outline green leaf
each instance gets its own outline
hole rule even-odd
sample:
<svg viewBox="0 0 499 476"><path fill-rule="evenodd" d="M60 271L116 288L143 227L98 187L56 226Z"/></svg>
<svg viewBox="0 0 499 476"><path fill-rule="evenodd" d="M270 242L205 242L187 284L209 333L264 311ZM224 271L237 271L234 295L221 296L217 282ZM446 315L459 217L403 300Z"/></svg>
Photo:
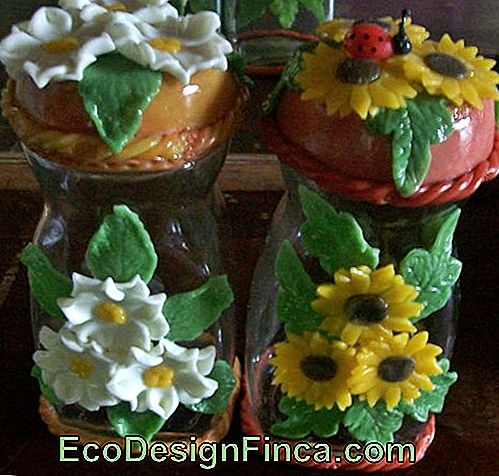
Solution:
<svg viewBox="0 0 499 476"><path fill-rule="evenodd" d="M149 442L156 433L163 427L165 420L155 413L148 411L139 413L130 411L130 404L124 402L106 409L107 418L109 422L118 434L123 437L127 435L140 435Z"/></svg>
<svg viewBox="0 0 499 476"><path fill-rule="evenodd" d="M187 3L189 3L189 10L193 11L193 12L197 11L192 6L193 3L196 4L196 0L170 0L170 2L178 11L180 15L185 15L186 11ZM200 1L204 4L203 0Z"/></svg>
<svg viewBox="0 0 499 476"><path fill-rule="evenodd" d="M31 376L37 379L39 386L43 396L51 403L55 405L64 405L64 402L58 398L53 390L49 386L44 383L42 376L42 372L40 368L36 364L32 369Z"/></svg>
<svg viewBox="0 0 499 476"><path fill-rule="evenodd" d="M126 282L132 279L137 273L148 284L155 271L157 264L157 257L151 238L137 214L133 212L125 205L113 206L113 214L106 216L101 226L89 243L86 255L86 261L91 272L95 278L103 280L111 276L117 282Z"/></svg>
<svg viewBox="0 0 499 476"><path fill-rule="evenodd" d="M167 336L169 340L174 341L182 340L187 341L193 340L200 336L203 332L214 324L225 310L232 304L234 297L226 275L211 278L201 287L193 291L175 295L167 299L163 309L163 312L170 326L170 331Z"/></svg>
<svg viewBox="0 0 499 476"><path fill-rule="evenodd" d="M393 434L401 428L403 421L403 413L396 408L388 411L384 402L378 402L372 409L366 402L355 399L353 404L346 410L346 414L344 418L344 424L354 438L364 442L377 442L384 444L393 441Z"/></svg>
<svg viewBox="0 0 499 476"><path fill-rule="evenodd" d="M462 267L462 263L456 259L444 252L429 252L423 249L413 249L402 261L400 267L400 271L406 283L413 285L420 292L416 300L425 306L420 315L411 321L416 322L426 317L444 307L451 296L453 286L458 280Z"/></svg>
<svg viewBox="0 0 499 476"><path fill-rule="evenodd" d="M325 22L326 17L324 7L324 0L300 0L300 2L305 8L311 12L319 23Z"/></svg>
<svg viewBox="0 0 499 476"><path fill-rule="evenodd" d="M332 274L341 268L348 269L355 266L366 265L372 268L376 268L379 262L379 250L370 246L364 239L362 229L352 215L344 212L337 212L329 203L314 192L301 185L299 191L302 208L307 219L301 228L302 240L305 247L311 255L320 259L321 265L326 272Z"/></svg>
<svg viewBox="0 0 499 476"><path fill-rule="evenodd" d="M452 205L451 207L438 213L432 214L424 219L422 227L422 239L423 247L428 250L432 248L444 224L458 209L456 205ZM452 251L452 235L447 247L444 245L445 250L450 254Z"/></svg>
<svg viewBox="0 0 499 476"><path fill-rule="evenodd" d="M316 287L306 272L300 260L293 247L289 241L284 241L280 249L276 260L275 269L275 274L279 281L281 288L279 291L277 299L277 311L279 318L286 323L286 330L296 334L303 334L303 332L316 330L324 318L314 311L311 306L311 302L316 298Z"/></svg>
<svg viewBox="0 0 499 476"><path fill-rule="evenodd" d="M270 0L239 0L237 3L237 18L238 28L243 28L254 22L264 16L270 4Z"/></svg>
<svg viewBox="0 0 499 476"><path fill-rule="evenodd" d="M420 315L412 321L417 322L444 307L452 294L452 290L460 275L463 263L451 256L452 249L453 235L460 216L460 210L456 208L448 217L441 226L433 245L429 251L417 248L409 252L403 259L400 265L400 271L406 283L413 285L420 292L416 300L425 306Z"/></svg>
<svg viewBox="0 0 499 476"><path fill-rule="evenodd" d="M41 250L41 249L32 244L28 244L22 252L21 261L28 269L28 276L31 294L36 300L45 312L54 317L66 320L65 317L57 304L57 299L61 298L70 297L72 289L72 284L71 280L60 273L52 266L49 260Z"/></svg>
<svg viewBox="0 0 499 476"><path fill-rule="evenodd" d="M407 100L407 108L394 110L386 109L381 109L377 115L367 119L366 125L372 132L385 135L392 134L392 156L393 160L392 169L394 182L401 195L405 197L410 196L417 191L425 179L431 164L431 152L430 145L444 142L453 131L452 115L444 99L419 95L413 100Z"/></svg>
<svg viewBox="0 0 499 476"><path fill-rule="evenodd" d="M162 73L152 70L126 58L119 54L114 53L100 56L97 61L85 69L83 78L79 84L79 91L86 110L94 123L101 138L115 153L121 152L140 127L144 111L159 91L162 83Z"/></svg>
<svg viewBox="0 0 499 476"><path fill-rule="evenodd" d="M233 52L226 56L227 58L230 70L234 72L241 83L249 87L254 86L254 81L245 73L246 67L246 61L245 57L241 53Z"/></svg>
<svg viewBox="0 0 499 476"><path fill-rule="evenodd" d="M219 360L215 362L213 370L208 376L208 377L217 381L219 385L217 390L214 395L196 404L190 405L187 407L193 411L194 411L206 414L216 414L225 410L231 398L234 389L236 385L236 381L232 367L225 360Z"/></svg>
<svg viewBox="0 0 499 476"><path fill-rule="evenodd" d="M419 422L427 422L430 413L440 413L443 409L445 398L451 385L454 384L458 377L456 372L448 372L450 364L448 360L444 358L438 362L443 371L440 375L430 377L435 387L432 391L424 390L421 391L421 396L411 404L403 400L399 403L398 408L403 412Z"/></svg>
<svg viewBox="0 0 499 476"><path fill-rule="evenodd" d="M295 20L299 10L298 0L272 0L270 7L272 12L277 18L282 27L287 28L291 28Z"/></svg>
<svg viewBox="0 0 499 476"><path fill-rule="evenodd" d="M286 64L285 68L278 82L262 105L263 113L267 115L274 111L278 104L282 93L286 88L295 89L299 89L299 86L295 83L295 78L302 68L302 60L304 52L313 51L317 46L319 42L310 42L300 46L296 52L291 57Z"/></svg>
<svg viewBox="0 0 499 476"><path fill-rule="evenodd" d="M495 117L496 123L499 127L499 101L495 101Z"/></svg>
<svg viewBox="0 0 499 476"><path fill-rule="evenodd" d="M294 439L301 439L307 437L310 433L314 433L318 438L328 438L337 434L344 415L336 405L331 410L323 409L316 411L313 405L310 405L303 401L299 401L284 395L279 404L279 411L289 417L286 420L272 424L271 431L275 436L284 437Z"/></svg>

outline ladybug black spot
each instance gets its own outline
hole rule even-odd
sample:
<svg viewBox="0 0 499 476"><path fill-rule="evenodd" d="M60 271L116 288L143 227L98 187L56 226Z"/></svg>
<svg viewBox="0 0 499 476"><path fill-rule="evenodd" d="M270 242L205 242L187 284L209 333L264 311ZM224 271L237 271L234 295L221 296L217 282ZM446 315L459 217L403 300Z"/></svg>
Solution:
<svg viewBox="0 0 499 476"><path fill-rule="evenodd" d="M378 37L378 42L383 42L384 41L383 37L379 36Z"/></svg>
<svg viewBox="0 0 499 476"><path fill-rule="evenodd" d="M376 47L372 47L371 50L372 53L376 53L377 49Z"/></svg>
<svg viewBox="0 0 499 476"><path fill-rule="evenodd" d="M359 50L357 51L363 51L363 45L358 45L357 49Z"/></svg>
<svg viewBox="0 0 499 476"><path fill-rule="evenodd" d="M369 40L370 36L370 35L366 33L366 34L363 35L363 36L365 40Z"/></svg>
<svg viewBox="0 0 499 476"><path fill-rule="evenodd" d="M353 33L350 35L350 39L353 40L356 38L356 33Z"/></svg>

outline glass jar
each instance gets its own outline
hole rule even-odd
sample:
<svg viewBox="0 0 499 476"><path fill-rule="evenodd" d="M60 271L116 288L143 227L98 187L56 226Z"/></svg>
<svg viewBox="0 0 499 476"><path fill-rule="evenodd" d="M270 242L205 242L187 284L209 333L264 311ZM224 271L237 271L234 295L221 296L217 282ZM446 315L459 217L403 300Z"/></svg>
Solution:
<svg viewBox="0 0 499 476"><path fill-rule="evenodd" d="M139 217L149 235L157 255L157 267L148 285L152 296L164 292L168 298L198 289L212 278L225 274L225 246L220 240L218 217L223 206L223 197L215 183L226 156L228 145L224 144L201 158L180 168L151 172L88 172L66 167L48 160L25 148L27 159L43 191L45 199L44 212L36 230L33 242L42 251L56 271L69 278L74 272L91 277L86 251L92 237L117 205L125 205ZM101 442L118 439L106 416L107 408L102 407L97 411L89 411L79 405L56 405L41 397L40 414L54 434L78 434L81 439ZM206 414L181 404L153 438L166 441L188 440L190 436L196 436L201 443L206 438L217 440L227 434L238 384L233 380L233 393L226 409L216 414ZM233 311L229 302L219 319L193 340L178 342L183 346L190 348L203 348L209 345L215 346L217 361L222 359L233 367L236 380L238 380L238 362L235 357ZM34 337L37 348L42 348L38 336L44 325L58 332L63 322L49 315L32 294L31 308Z"/></svg>
<svg viewBox="0 0 499 476"><path fill-rule="evenodd" d="M404 275L407 285L411 272L401 272L408 255L415 250L430 250L443 236L441 229L448 227L445 238L448 256L455 265L459 276L460 264L451 256L456 250L452 243L452 233L459 216L461 202L414 208L406 208L387 205L383 206L351 199L347 195L327 191L284 164L283 173L288 188L274 215L269 237L254 274L246 332L245 375L245 395L242 406L242 428L248 435L261 435L261 445L264 437L280 442L286 441L293 446L298 442L312 445L318 443L330 445L332 459L316 461L310 456L307 461L293 453L293 461L311 466L373 470L408 466L409 462L371 464L365 460L355 465L344 460L342 451L349 442L365 444L376 440L371 436L364 439L350 432L353 422L346 423L342 420L333 436L326 435L317 420L314 427L308 419L313 409L308 400L306 406L295 387L296 400L290 403L292 382L297 380L296 362L290 348L298 341L300 347L315 332L313 324L304 330L298 321L309 318L309 309L302 308L302 317L293 321L290 315L296 303L287 305L286 299L293 301L293 280L304 286L304 276L299 276L301 266L313 284L312 291L294 287L294 296L316 294L310 301L320 297L319 285L333 282L333 273L326 271L318 252L310 246L311 232L305 228L313 219L310 214L313 205L303 203L306 197L314 196L316 211L330 206L343 217L349 216L359 225L364 241L379 251L379 262L371 271L393 265L395 273ZM455 275L445 299L424 319L413 319L416 335L426 331L429 335L429 341L442 349L439 359L449 359L452 355L457 325L459 298L459 284ZM434 437L434 417L430 414L418 419L411 417L408 411L393 429L393 442L413 442L417 461L422 457ZM334 233L335 226L345 234L345 223L337 222L331 228L323 215L324 221L313 232L326 241L328 236L319 229L325 225L328 233ZM290 244L302 266L292 265L289 256L285 265L284 250L286 243ZM327 414L323 407L317 414L319 419L334 418L334 413ZM292 376L287 383L289 388L283 390L283 383L287 374ZM309 349L318 349L323 343L312 342ZM328 328L321 325L319 333L331 332ZM445 373L453 382L456 377L455 373ZM279 366L285 367L279 376ZM361 352L357 341L356 352ZM338 284L338 276L335 272L334 278ZM329 343L339 338L335 335ZM375 335L373 340L383 338Z"/></svg>
<svg viewBox="0 0 499 476"><path fill-rule="evenodd" d="M328 0L308 3L315 4L315 8L304 8L304 2L297 2L296 11L293 11L292 5L283 6L282 11L248 0L229 0L224 3L226 33L233 42L237 44L239 51L244 55L248 65L250 74L278 73L300 44L313 38L316 27L323 21L332 19L334 15L334 0Z"/></svg>

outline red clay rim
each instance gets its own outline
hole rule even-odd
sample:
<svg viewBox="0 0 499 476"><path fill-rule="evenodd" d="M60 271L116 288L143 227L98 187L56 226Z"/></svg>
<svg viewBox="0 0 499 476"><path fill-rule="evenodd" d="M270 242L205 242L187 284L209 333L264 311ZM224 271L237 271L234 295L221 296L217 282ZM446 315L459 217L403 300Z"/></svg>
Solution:
<svg viewBox="0 0 499 476"><path fill-rule="evenodd" d="M335 469L353 470L367 472L384 472L406 468L415 464L421 460L434 439L435 433L435 416L432 414L425 427L413 442L416 449L416 459L414 462L406 461L400 463L395 461L390 463L383 461L376 463L370 463L365 460L357 463L350 463L343 459L340 463L335 461L320 463L311 460L306 463L293 461L292 464L318 469L330 470ZM264 441L264 435L252 409L249 397L249 392L245 376L243 376L242 385L243 398L241 402L241 408L240 412L242 429L247 435L256 436L260 437L259 447L262 452Z"/></svg>
<svg viewBox="0 0 499 476"><path fill-rule="evenodd" d="M364 179L357 179L344 175L337 171L324 169L324 164L320 162L300 146L292 142L283 135L275 119L271 117L263 120L263 131L266 142L270 150L278 155L281 161L290 166L302 175L314 181L322 188L330 192L343 194L355 200L370 202L377 205L390 205L398 207L419 207L429 205L436 205L463 200L475 192L482 183L494 179L499 173L499 128L496 129L494 148L489 158L480 163L472 170L451 180L425 185L410 197L404 198L399 195L393 183L380 182Z"/></svg>

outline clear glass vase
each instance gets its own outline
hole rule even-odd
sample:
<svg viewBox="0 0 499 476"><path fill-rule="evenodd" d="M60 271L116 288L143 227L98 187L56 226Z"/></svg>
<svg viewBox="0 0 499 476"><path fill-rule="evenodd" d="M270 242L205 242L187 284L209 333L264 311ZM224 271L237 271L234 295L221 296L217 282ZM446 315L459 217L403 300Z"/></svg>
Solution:
<svg viewBox="0 0 499 476"><path fill-rule="evenodd" d="M225 0L224 9L226 34L235 43L250 67L249 71L255 73L278 72L287 61L299 45L304 41L310 41L314 34L316 27L323 21L332 19L334 15L334 0L327 0L320 2L308 2L315 5L314 9L304 7L304 2L297 3L295 12L292 5L279 11L250 0Z"/></svg>
<svg viewBox="0 0 499 476"><path fill-rule="evenodd" d="M214 277L221 276L226 272L224 258L227 254L225 245L221 243L218 220L224 199L215 182L226 157L227 143L182 168L151 172L94 172L82 171L54 163L25 148L27 159L43 191L45 199L44 211L35 233L33 242L43 253L58 273L70 279L73 272L86 276L91 275L86 254L89 242L116 205L126 206L139 217L149 235L157 255L157 266L148 284L151 294L165 293L167 298L198 289ZM101 441L118 440L119 436L106 417L107 408L102 407L97 411L89 411L77 404L70 405L54 404L41 397L40 414L54 434L78 434L82 441ZM195 435L200 443L206 438L217 440L227 433L238 385L235 381L233 393L226 409L216 414L199 412L181 404L153 438L168 441L183 440ZM238 382L238 363L235 357L233 311L232 306L226 306L220 318L192 340L177 342L182 346L190 348L203 348L209 345L215 346L217 361L222 359L231 366ZM38 349L42 348L39 339L40 331L45 325L57 332L62 327L62 321L48 314L32 293L31 309L34 338Z"/></svg>
<svg viewBox="0 0 499 476"><path fill-rule="evenodd" d="M377 466L364 459L354 465L345 460L343 451L349 443L361 444L360 448L376 439L371 436L363 439L350 431L353 424L340 416L337 430L326 432L327 418L338 418L338 402L330 414L324 407L315 420L309 419L315 410L308 399L303 397L307 391L291 387L300 380L298 367L303 374L303 359L299 365L290 349L297 341L303 352L304 342L313 334L329 335L329 346L339 335L332 337L330 327L318 324L304 328L302 323L308 318L311 310L305 296L311 301L320 297L320 285L332 283L335 278L338 285L338 274L327 272L316 248L309 243L316 238L315 246L321 247L320 240L328 240L328 234L341 229L348 243L345 221L329 224L320 210L330 206L343 217L349 216L359 225L364 241L379 251L377 269L393 266L396 274L402 273L403 264L413 249L428 250L438 239L442 223L457 223L461 203L453 203L415 208L400 208L386 205L382 206L350 199L344 195L328 192L287 166L282 167L288 189L275 213L266 245L258 263L253 279L246 333L245 374L245 395L242 406L243 429L248 435L261 435L261 440L287 442L293 449L298 442L308 445L302 453L292 453L292 461L325 468L386 469L391 465L379 461ZM414 319L413 335L427 331L431 343L439 346L442 351L438 359L449 359L452 355L457 326L459 295L459 282L455 280L448 290L448 296L424 319ZM399 422L392 434L392 441L414 444L415 460L421 458L433 438L434 420L431 413L415 420L408 412ZM310 444L327 444L331 451L331 459L314 459ZM450 232L446 242L448 257L456 253ZM316 343L310 343L309 352L322 354L318 336ZM318 226L311 234L312 211L314 205ZM299 299L303 299L300 315L291 316ZM303 272L309 276L313 284L312 290L306 289ZM320 382L307 374L309 379L307 388ZM294 250L295 260L289 258L290 249ZM353 346L359 352L361 347L358 340ZM399 467L409 464L405 458ZM327 233L322 232L320 226L327 227ZM373 340L382 338L373 334ZM354 405L358 397L353 396Z"/></svg>

